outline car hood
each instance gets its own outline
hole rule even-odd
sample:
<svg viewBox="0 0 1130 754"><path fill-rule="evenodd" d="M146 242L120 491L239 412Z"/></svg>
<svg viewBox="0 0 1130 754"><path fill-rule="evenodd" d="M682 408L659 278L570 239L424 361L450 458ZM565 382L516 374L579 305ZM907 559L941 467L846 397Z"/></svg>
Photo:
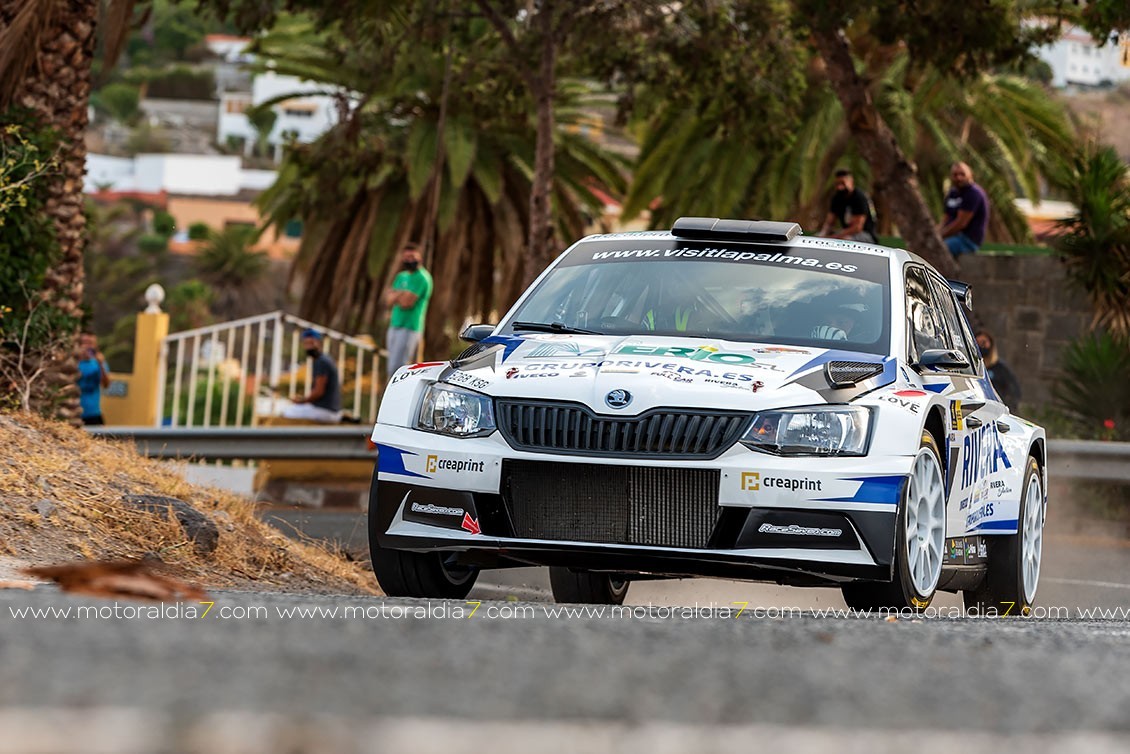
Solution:
<svg viewBox="0 0 1130 754"><path fill-rule="evenodd" d="M472 348L440 373L439 380L462 385L494 396L580 402L603 414L634 415L655 407L719 408L754 410L771 406L792 406L845 401L895 379L895 360L870 353L697 338L675 338L663 336L615 336L530 333L517 336L492 336ZM851 388L832 388L823 370L826 363L834 361L864 362L875 365L875 375Z"/></svg>

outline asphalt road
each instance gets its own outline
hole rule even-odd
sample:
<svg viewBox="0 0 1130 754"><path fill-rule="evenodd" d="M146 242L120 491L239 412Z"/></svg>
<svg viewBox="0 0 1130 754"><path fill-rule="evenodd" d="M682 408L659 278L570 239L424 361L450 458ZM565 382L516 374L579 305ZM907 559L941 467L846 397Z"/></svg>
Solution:
<svg viewBox="0 0 1130 754"><path fill-rule="evenodd" d="M210 752L530 752L707 752L743 749L857 752L1016 747L1039 752L1120 752L1130 749L1130 626L1124 577L1130 549L1113 540L1050 537L1043 603L1121 609L1113 618L1084 617L1074 608L1065 619L1025 619L836 617L838 593L697 580L635 583L629 611L557 606L548 601L537 571L514 572L479 589L465 602L227 592L213 594L213 605L183 605L176 614L142 603L70 596L44 585L32 591L0 590L0 752ZM808 605L815 610L785 610L781 605ZM739 616L735 600L750 603Z"/></svg>
<svg viewBox="0 0 1130 754"><path fill-rule="evenodd" d="M1044 558L1038 602L1046 608L1088 609L1093 608L1126 609L1130 618L1130 540L1093 533L1078 534L1071 520L1050 519L1045 539ZM629 603L636 604L690 605L697 603L746 601L751 605L812 608L844 607L839 591L834 589L803 589L717 580L644 581L633 584L629 591ZM286 509L265 511L264 518L288 533L329 542L362 556L367 552L366 515L355 511ZM482 577L472 597L494 599L510 596L536 601L550 601L547 570L530 568L488 572ZM940 594L934 603L943 607L960 605L959 595Z"/></svg>
<svg viewBox="0 0 1130 754"><path fill-rule="evenodd" d="M775 745L806 750L873 751L899 750L952 751L956 745L1021 745L1036 751L1124 751L1130 744L1130 683L1130 623L1124 620L942 619L823 618L813 613L780 617L691 614L638 607L634 617L553 614L550 604L503 602L472 604L221 592L206 617L137 617L138 604L72 597L43 586L33 592L0 591L0 751L228 752L509 751L714 751ZM68 610L70 615L19 616L24 608ZM79 606L94 608L109 617L77 616Z"/></svg>

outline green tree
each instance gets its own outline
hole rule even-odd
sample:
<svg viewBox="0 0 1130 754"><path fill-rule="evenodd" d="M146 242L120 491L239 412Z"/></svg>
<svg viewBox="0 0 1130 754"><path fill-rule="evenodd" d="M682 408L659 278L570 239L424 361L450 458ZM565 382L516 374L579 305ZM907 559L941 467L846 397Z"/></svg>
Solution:
<svg viewBox="0 0 1130 754"><path fill-rule="evenodd" d="M850 166L861 185L871 188L871 167L857 149L845 119L841 103L822 76L814 72L804 90L803 118L791 146L755 148L741 134L725 129L709 108L693 125L686 123L684 105L663 100L641 124L641 151L624 211L630 217L652 205L651 225L665 228L680 215L724 214L757 217L791 217L812 228L826 213L829 178L835 166ZM941 207L943 184L953 161L969 161L994 205L993 221L999 235L1023 241L1030 235L1025 217L1012 204L1018 189L1031 198L1040 197L1041 183L1057 172L1062 157L1073 149L1075 135L1065 109L1036 84L1010 74L986 73L964 84L933 69L918 74L910 71L905 53L873 48L862 62L870 80L873 99L906 154L913 159L922 177L922 192L930 206ZM879 213L881 232L890 233L889 197L883 190L871 192ZM695 160L674 160L671 155L695 155Z"/></svg>
<svg viewBox="0 0 1130 754"><path fill-rule="evenodd" d="M302 218L306 229L293 277L303 282L302 315L340 328L373 327L381 313L377 307L396 249L407 240L428 237L433 226L439 237L428 265L442 294L434 298L428 314L429 350L446 354L449 337L465 316L486 316L518 295L530 263L523 251L523 239L528 236L530 189L536 149L527 98L489 49L498 40L484 23L452 24L452 33L440 40L416 36L398 22L371 26L372 51L330 34L304 45L269 34L259 42L259 50L281 71L303 70L308 78L340 92L360 81L371 81L362 98L353 104L348 118L312 145L293 145L286 154L276 185L261 197L261 204L279 229L295 218ZM583 230L585 210L596 215L604 205L592 189L602 186L616 193L624 185L617 162L582 135L568 132L579 116L574 104L585 95L585 87L568 81L561 86L556 129L557 160L553 190L557 206L556 221L563 237L575 236ZM444 127L439 128L446 77L451 91L460 93L447 101ZM371 66L383 71L376 79Z"/></svg>
<svg viewBox="0 0 1130 754"><path fill-rule="evenodd" d="M126 83L109 83L93 95L92 100L96 110L107 115L117 121L124 124L132 124L140 113L139 107L140 95L137 87Z"/></svg>
<svg viewBox="0 0 1130 754"><path fill-rule="evenodd" d="M212 308L217 315L229 318L259 306L263 296L269 261L266 254L253 248L259 237L255 227L234 225L221 230L212 232L195 259L195 266L199 275L210 285L213 293Z"/></svg>
<svg viewBox="0 0 1130 754"><path fill-rule="evenodd" d="M120 49L132 17L133 0L79 0L63 3L52 0L0 0L0 123L8 122L12 105L17 102L38 114L44 125L59 134L59 169L48 176L43 216L53 224L54 236L51 270L43 279L42 297L50 302L51 314L43 319L70 337L81 315L85 216L82 191L85 162L85 134L92 79L92 67L98 23L101 19L106 63L112 63ZM77 369L73 353L39 354L49 364L42 382L46 394L58 395L70 391L57 413L70 420L77 420L79 413L77 393L73 390ZM54 411L43 402L37 407Z"/></svg>
<svg viewBox="0 0 1130 754"><path fill-rule="evenodd" d="M843 108L855 144L871 168L872 177L878 189L886 194L894 220L911 247L948 275L957 271L936 230L935 220L920 192L918 171L879 108L865 74L857 65L857 51L851 40L862 31L882 45L904 46L913 71L932 69L967 82L982 73L1026 59L1034 43L1050 41L1061 31L1057 24L1024 23L1023 13L1028 8L1015 0L997 0L965 6L959 14L947 0L923 0L909 5L901 0L792 0L797 28L805 29L825 68L826 75ZM1083 16L1093 34L1104 40L1112 28L1130 27L1130 11L1123 0L1096 0L1087 4ZM1077 4L1056 3L1042 11L1064 18L1079 18Z"/></svg>
<svg viewBox="0 0 1130 754"><path fill-rule="evenodd" d="M1055 246L1065 264L1069 278L1088 294L1093 314L1092 328L1106 328L1124 343L1130 341L1130 168L1112 148L1091 143L1079 150L1057 181L1077 208L1076 215L1060 223L1063 233L1056 238Z"/></svg>
<svg viewBox="0 0 1130 754"><path fill-rule="evenodd" d="M256 134L255 147L256 152L262 156L269 154L270 147L269 140L272 131L278 119L277 113L271 106L260 106L249 109L246 114L249 122Z"/></svg>

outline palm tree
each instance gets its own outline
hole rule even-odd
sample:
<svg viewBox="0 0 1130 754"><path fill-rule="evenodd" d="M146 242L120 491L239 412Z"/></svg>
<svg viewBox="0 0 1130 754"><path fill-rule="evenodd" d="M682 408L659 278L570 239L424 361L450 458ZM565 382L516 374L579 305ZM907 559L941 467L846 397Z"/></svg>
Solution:
<svg viewBox="0 0 1130 754"><path fill-rule="evenodd" d="M60 135L59 171L50 177L47 210L54 222L59 251L45 278L45 296L59 312L77 325L82 309L84 230L85 222L82 187L86 152L84 139L91 86L91 67L95 51L96 29L101 20L106 60L111 63L120 51L131 17L134 0L0 0L0 118L13 105L29 108ZM51 364L46 389L55 392L66 391L74 382L76 367L70 355ZM70 396L59 412L64 419L78 419L77 394Z"/></svg>
<svg viewBox="0 0 1130 754"><path fill-rule="evenodd" d="M198 273L212 287L214 311L220 316L229 317L258 312L263 307L264 285L270 262L265 252L253 250L254 245L258 239L258 233L253 226L232 225L220 231L211 231L194 261Z"/></svg>
<svg viewBox="0 0 1130 754"><path fill-rule="evenodd" d="M456 30L460 65L448 69L448 50L422 40L392 42L405 50L387 76L375 81L361 74L373 61L314 44L276 44L269 34L258 46L278 71L300 71L352 104L343 122L312 144L291 146L284 158L277 183L260 198L261 206L276 226L301 217L306 231L292 276L302 289L302 315L344 329L374 330L381 315L379 296L389 277L396 250L406 241L438 235L428 265L437 286L427 318L428 352L447 355L452 335L466 317L484 318L515 299L522 288L535 148L527 102L492 64L485 28ZM598 215L603 206L596 187L616 193L624 186L618 161L584 137L566 130L581 117L576 106L588 90L581 84L560 84L557 108L555 178L552 187L556 212L556 231L560 238L573 238L584 230L586 212ZM443 102L445 73L451 91L460 93ZM350 97L347 89L362 85L366 95Z"/></svg>
<svg viewBox="0 0 1130 754"><path fill-rule="evenodd" d="M903 151L915 161L927 204L940 209L948 167L955 161L969 162L994 205L994 235L1024 241L1030 236L1025 219L1012 203L1018 192L1039 198L1041 182L1057 171L1057 165L1073 148L1075 134L1065 109L1049 97L1039 84L1004 73L985 74L963 85L932 70L914 76L908 69L905 53L876 50L864 60L876 104ZM822 77L822 69L815 65L810 72L802 125L790 147L771 152L751 150L741 134L724 134L707 112L700 120L688 119L680 108L659 108L642 126L641 154L625 206L625 216L634 216L660 197L652 213L652 225L664 227L680 215L731 213L735 216L790 217L810 227L818 224L826 212L827 186L834 166L846 165L868 186L871 169L848 130L841 104ZM888 199L880 189L874 195L883 232L891 232Z"/></svg>
<svg viewBox="0 0 1130 754"><path fill-rule="evenodd" d="M1089 144L1076 152L1057 182L1077 208L1077 214L1059 224L1063 231L1054 244L1066 266L1069 278L1088 294L1093 312L1092 328L1106 328L1124 343L1130 340L1130 168L1112 147Z"/></svg>

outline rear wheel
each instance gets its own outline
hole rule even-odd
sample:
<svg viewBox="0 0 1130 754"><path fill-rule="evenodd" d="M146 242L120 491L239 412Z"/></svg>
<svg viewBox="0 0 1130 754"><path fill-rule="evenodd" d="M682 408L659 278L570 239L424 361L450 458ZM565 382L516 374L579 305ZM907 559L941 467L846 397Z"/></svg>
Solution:
<svg viewBox="0 0 1130 754"><path fill-rule="evenodd" d="M941 456L936 442L931 434L923 432L919 450L897 515L894 577L891 582L864 582L845 585L842 590L845 601L849 607L860 610L876 610L882 608L896 610L925 608L930 604L940 578L945 536L945 491L941 469Z"/></svg>
<svg viewBox="0 0 1130 754"><path fill-rule="evenodd" d="M453 554L432 552L420 553L382 548L378 542L377 485L376 470L374 472L370 493L368 523L370 552L373 571L380 586L387 596L426 598L461 599L467 596L478 577L478 569L455 564Z"/></svg>
<svg viewBox="0 0 1130 754"><path fill-rule="evenodd" d="M618 605L623 604L629 585L628 581L610 574L586 571L576 571L563 567L550 567L550 579L552 592L556 602L561 603L601 604Z"/></svg>
<svg viewBox="0 0 1130 754"><path fill-rule="evenodd" d="M1025 483L1021 495L1018 516L1018 533L1013 535L988 537L988 565L986 577L978 589L963 592L965 607L985 613L991 609L1001 616L1030 614L1037 590L1042 558L1042 542L1045 512L1042 474L1035 458L1029 457L1025 472Z"/></svg>

